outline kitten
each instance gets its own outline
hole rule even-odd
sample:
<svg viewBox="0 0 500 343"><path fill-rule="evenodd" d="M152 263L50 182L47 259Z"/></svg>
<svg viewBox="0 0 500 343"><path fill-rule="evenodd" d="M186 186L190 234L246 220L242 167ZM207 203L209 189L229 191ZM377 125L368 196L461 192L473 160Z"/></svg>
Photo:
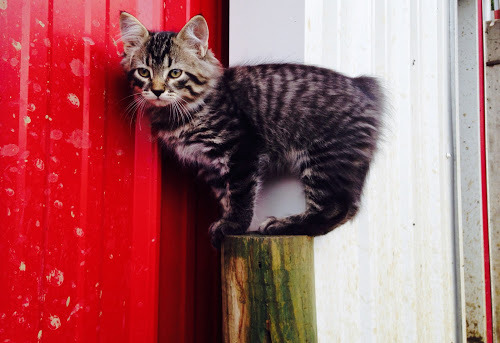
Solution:
<svg viewBox="0 0 500 343"><path fill-rule="evenodd" d="M271 64L235 67L224 69L208 47L209 29L204 18L198 15L192 18L179 33L167 32L150 32L132 15L122 11L120 21L124 51L122 65L136 94L135 105L145 110L159 139L183 161L197 166L200 174L212 188L223 209L222 218L210 226L212 245L218 248L225 235L245 234L252 219L257 189L263 178L277 170L285 170L297 176L303 184L306 200L306 209L304 213L283 218L270 217L259 226L259 233L269 235L322 235L352 218L358 211L362 190L380 131L384 107L383 91L376 79L368 77L351 78L324 68L294 64Z"/></svg>

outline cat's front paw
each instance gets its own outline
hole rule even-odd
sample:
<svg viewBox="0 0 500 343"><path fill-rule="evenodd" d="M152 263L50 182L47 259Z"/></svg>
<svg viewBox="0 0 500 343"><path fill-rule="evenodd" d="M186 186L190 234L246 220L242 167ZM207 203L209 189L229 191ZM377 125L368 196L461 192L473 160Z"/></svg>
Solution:
<svg viewBox="0 0 500 343"><path fill-rule="evenodd" d="M211 242L213 246L217 249L219 249L223 240L226 235L230 235L234 234L235 235L244 233L245 229L243 229L238 223L227 221L222 219L216 222L211 225L209 229L209 233L211 237Z"/></svg>

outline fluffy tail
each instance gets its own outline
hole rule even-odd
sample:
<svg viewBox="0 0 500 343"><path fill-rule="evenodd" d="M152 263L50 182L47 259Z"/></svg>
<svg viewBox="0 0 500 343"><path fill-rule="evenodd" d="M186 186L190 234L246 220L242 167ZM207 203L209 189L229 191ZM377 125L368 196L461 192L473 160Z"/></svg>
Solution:
<svg viewBox="0 0 500 343"><path fill-rule="evenodd" d="M390 119L393 110L389 101L389 91L384 86L382 81L374 77L366 76L363 76L354 78L354 83L359 90L370 100L372 107L369 111L372 111L372 117L376 119L377 132L376 137L377 142L376 146L387 138L388 131L391 131L392 122Z"/></svg>
<svg viewBox="0 0 500 343"><path fill-rule="evenodd" d="M385 104L385 94L384 89L378 79L373 77L366 76L363 76L355 78L355 83L359 89L371 99L379 104L380 108L383 108Z"/></svg>

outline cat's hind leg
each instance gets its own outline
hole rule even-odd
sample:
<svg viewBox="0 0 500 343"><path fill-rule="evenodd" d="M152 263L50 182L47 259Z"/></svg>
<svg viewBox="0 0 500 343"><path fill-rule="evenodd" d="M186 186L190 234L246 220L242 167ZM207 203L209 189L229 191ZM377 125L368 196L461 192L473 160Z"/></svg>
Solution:
<svg viewBox="0 0 500 343"><path fill-rule="evenodd" d="M303 235L316 236L325 234L352 218L357 211L357 206L345 202L345 200L340 198L336 199L332 197L327 205L320 209L309 205L304 213L283 218L269 217L259 226L258 232L265 235Z"/></svg>
<svg viewBox="0 0 500 343"><path fill-rule="evenodd" d="M360 187L353 186L352 182L348 180L340 180L338 175L325 175L312 167L304 168L301 179L303 183L306 202L306 209L303 213L283 218L270 217L261 224L258 229L259 233L266 235L304 235L315 236L325 234L346 222L354 216L357 212L359 207Z"/></svg>

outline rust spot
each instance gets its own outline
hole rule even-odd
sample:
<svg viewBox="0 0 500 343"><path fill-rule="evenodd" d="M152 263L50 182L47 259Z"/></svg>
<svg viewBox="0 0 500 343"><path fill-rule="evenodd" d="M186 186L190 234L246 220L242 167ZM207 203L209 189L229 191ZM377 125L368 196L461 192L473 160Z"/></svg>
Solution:
<svg viewBox="0 0 500 343"><path fill-rule="evenodd" d="M484 343L485 341L481 333L482 332L478 330L478 324L476 321L472 321L466 320L467 334L467 343ZM467 306L474 306L474 305L467 303ZM479 308L482 306L478 305L476 306Z"/></svg>

